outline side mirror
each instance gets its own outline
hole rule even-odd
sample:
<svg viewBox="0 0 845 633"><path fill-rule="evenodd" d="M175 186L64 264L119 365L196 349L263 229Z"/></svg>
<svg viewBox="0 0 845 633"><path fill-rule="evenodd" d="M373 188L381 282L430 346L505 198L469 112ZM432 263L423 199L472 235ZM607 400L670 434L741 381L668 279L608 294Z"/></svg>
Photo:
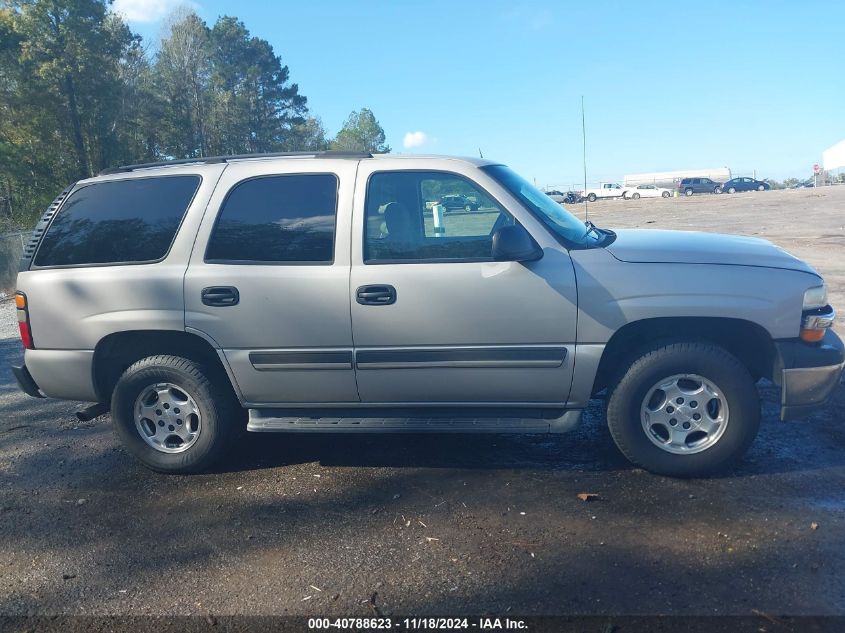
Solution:
<svg viewBox="0 0 845 633"><path fill-rule="evenodd" d="M494 261L515 261L520 262L535 261L543 257L543 252L523 226L516 224L501 227L494 232L492 239L492 257Z"/></svg>

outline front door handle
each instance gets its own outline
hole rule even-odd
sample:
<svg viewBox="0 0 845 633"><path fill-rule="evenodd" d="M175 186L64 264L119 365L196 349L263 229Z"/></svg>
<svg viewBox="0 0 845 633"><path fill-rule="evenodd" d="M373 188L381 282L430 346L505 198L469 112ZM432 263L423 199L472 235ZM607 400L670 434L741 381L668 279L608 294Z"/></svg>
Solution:
<svg viewBox="0 0 845 633"><path fill-rule="evenodd" d="M213 307L220 307L233 306L239 304L239 290L235 287L229 286L203 287L201 294L202 304Z"/></svg>
<svg viewBox="0 0 845 633"><path fill-rule="evenodd" d="M358 288L356 292L356 299L359 304L364 305L390 305L396 302L397 294L395 288L389 285L366 285Z"/></svg>

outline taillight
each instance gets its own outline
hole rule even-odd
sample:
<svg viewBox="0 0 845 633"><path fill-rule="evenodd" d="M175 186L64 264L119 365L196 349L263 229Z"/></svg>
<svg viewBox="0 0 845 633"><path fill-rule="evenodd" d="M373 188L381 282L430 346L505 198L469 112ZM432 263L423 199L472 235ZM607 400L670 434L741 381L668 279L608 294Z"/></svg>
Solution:
<svg viewBox="0 0 845 633"><path fill-rule="evenodd" d="M17 316L21 340L25 349L34 349L32 334L29 319L28 305L26 295L21 292L16 292L15 296L15 300L17 311Z"/></svg>

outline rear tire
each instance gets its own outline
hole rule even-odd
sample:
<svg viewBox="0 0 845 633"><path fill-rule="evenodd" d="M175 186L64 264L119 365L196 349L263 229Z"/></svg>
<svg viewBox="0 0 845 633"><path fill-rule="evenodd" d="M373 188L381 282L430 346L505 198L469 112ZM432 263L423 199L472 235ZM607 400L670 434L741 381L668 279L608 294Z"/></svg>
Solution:
<svg viewBox="0 0 845 633"><path fill-rule="evenodd" d="M607 421L610 432L619 450L633 463L655 473L675 477L693 477L710 475L730 467L747 451L757 434L760 421L760 404L755 382L746 368L726 350L710 342L678 342L655 345L630 362L608 398ZM686 437L685 441L675 442L675 434ZM667 391L655 390L656 385L664 385ZM682 385L682 390L673 392L677 385ZM692 420L697 413L700 420Z"/></svg>
<svg viewBox="0 0 845 633"><path fill-rule="evenodd" d="M184 474L204 471L214 464L237 438L243 426L244 414L230 386L218 372L185 358L165 354L143 358L130 366L118 380L112 396L111 413L116 434L130 453L150 469L163 473Z"/></svg>

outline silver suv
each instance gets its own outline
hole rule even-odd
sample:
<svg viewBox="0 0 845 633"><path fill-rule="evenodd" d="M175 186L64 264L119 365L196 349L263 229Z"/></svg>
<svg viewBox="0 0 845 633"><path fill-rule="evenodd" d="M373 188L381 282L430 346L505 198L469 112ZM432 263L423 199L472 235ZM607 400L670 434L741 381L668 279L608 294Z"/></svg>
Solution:
<svg viewBox="0 0 845 633"><path fill-rule="evenodd" d="M26 363L14 373L27 394L93 402L78 415L88 418L110 410L115 429L129 451L149 467L162 472L192 472L208 468L244 430L260 432L562 432L577 424L591 397L606 394L608 426L619 448L631 461L657 473L695 477L727 466L744 453L757 433L760 414L756 381L766 377L782 387L781 418L799 418L828 398L839 379L845 357L841 340L829 329L834 317L822 279L811 267L762 239L697 233L647 230L614 231L584 223L507 167L486 159L324 153L213 158L124 167L72 185L48 208L23 256L16 300ZM440 200L460 195L479 203L472 213L447 213Z"/></svg>

